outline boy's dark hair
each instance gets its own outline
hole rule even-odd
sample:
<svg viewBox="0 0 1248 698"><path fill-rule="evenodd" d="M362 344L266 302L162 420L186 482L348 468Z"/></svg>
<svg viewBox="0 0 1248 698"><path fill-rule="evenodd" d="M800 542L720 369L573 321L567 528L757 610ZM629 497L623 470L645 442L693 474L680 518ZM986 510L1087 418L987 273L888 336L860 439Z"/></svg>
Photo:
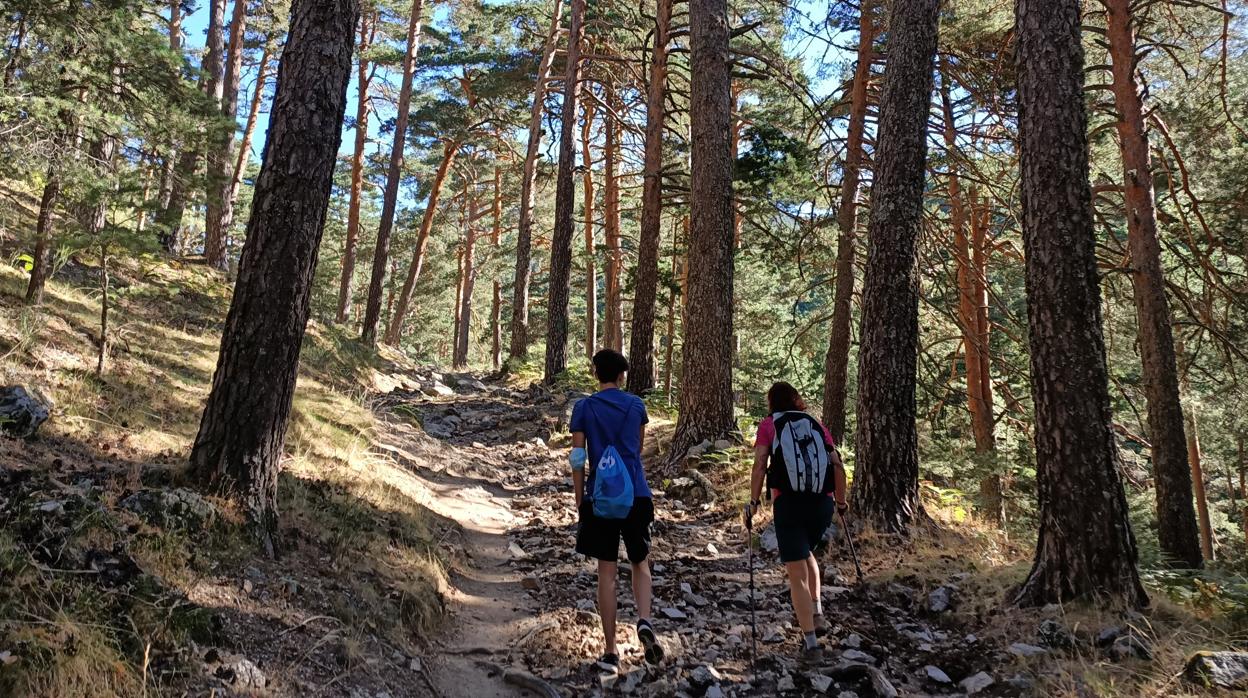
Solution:
<svg viewBox="0 0 1248 698"><path fill-rule="evenodd" d="M768 407L771 412L799 411L804 409L804 404L797 389L787 382L780 381L773 384L767 394Z"/></svg>
<svg viewBox="0 0 1248 698"><path fill-rule="evenodd" d="M618 378L629 369L628 361L621 353L611 349L602 349L593 356L592 361L594 368L594 374L600 382L607 383L617 382Z"/></svg>

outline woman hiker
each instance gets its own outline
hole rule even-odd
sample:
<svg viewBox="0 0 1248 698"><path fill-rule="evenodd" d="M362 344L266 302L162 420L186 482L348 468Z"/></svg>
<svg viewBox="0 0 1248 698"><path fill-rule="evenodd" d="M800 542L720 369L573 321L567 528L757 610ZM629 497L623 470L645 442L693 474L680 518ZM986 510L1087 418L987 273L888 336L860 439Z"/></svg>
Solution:
<svg viewBox="0 0 1248 698"><path fill-rule="evenodd" d="M765 484L772 491L774 524L780 555L787 573L793 605L803 636L799 657L805 662L818 661L822 655L816 635L827 630L820 595L820 574L815 556L836 511L846 512L846 475L834 441L828 432L816 419L805 412L805 404L796 389L786 381L771 385L767 398L770 415L759 424L755 444L755 460L751 480L751 499L744 512L748 523L761 506L762 489Z"/></svg>
<svg viewBox="0 0 1248 698"><path fill-rule="evenodd" d="M642 464L641 455L648 418L641 399L618 388L628 367L627 359L618 352L605 348L592 357L594 374L599 382L598 392L575 403L571 417L572 449L568 458L573 471L574 496L579 519L575 550L598 561L598 606L604 632L604 653L596 664L606 672L617 672L619 665L616 637L617 600L616 588L619 548L622 539L631 567L632 590L638 614L637 631L647 663L658 664L664 655L651 621L652 580L648 559L651 542L650 526L654 518L652 497ZM604 462L604 453L623 462L631 481L633 496L631 506L621 519L596 514L593 498L597 471Z"/></svg>

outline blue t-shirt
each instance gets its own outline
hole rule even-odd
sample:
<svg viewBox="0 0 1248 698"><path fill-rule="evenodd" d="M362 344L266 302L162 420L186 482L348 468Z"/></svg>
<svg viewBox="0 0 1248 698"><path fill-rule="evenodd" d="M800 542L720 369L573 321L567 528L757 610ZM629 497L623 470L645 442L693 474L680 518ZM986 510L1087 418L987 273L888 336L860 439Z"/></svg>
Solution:
<svg viewBox="0 0 1248 698"><path fill-rule="evenodd" d="M606 447L611 444L620 454L632 474L636 497L653 497L645 476L640 454L641 440L640 431L642 425L648 422L644 401L636 396L616 388L608 388L577 402L573 409L570 424L570 432L584 432L588 456L586 493L592 495L594 470Z"/></svg>

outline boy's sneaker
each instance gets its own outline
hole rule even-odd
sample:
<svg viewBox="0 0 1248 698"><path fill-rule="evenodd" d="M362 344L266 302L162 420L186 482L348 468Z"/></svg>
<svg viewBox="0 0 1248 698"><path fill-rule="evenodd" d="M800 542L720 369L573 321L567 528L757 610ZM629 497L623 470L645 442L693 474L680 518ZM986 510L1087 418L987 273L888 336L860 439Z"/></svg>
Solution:
<svg viewBox="0 0 1248 698"><path fill-rule="evenodd" d="M637 630L638 636L643 646L644 650L645 661L650 664L657 665L661 662L664 656L664 651L651 624L647 621L641 621L638 625Z"/></svg>
<svg viewBox="0 0 1248 698"><path fill-rule="evenodd" d="M825 656L820 646L808 647L803 644L799 652L798 661L800 666L804 668L810 668L820 666Z"/></svg>
<svg viewBox="0 0 1248 698"><path fill-rule="evenodd" d="M604 673L615 674L619 674L619 658L617 654L611 653L606 653L595 662L595 667Z"/></svg>
<svg viewBox="0 0 1248 698"><path fill-rule="evenodd" d="M828 633L830 626L823 614L817 613L813 615L814 621L814 630L818 636L822 637Z"/></svg>

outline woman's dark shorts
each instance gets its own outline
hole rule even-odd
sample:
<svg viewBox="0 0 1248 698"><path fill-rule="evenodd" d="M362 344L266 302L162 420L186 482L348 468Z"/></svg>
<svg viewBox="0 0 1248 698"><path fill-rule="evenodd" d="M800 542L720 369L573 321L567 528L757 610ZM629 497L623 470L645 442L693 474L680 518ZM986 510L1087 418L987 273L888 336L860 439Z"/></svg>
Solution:
<svg viewBox="0 0 1248 698"><path fill-rule="evenodd" d="M629 562L640 563L649 556L651 542L650 524L654 521L653 500L647 497L636 498L626 519L604 519L594 515L591 501L587 496L582 502L575 551L601 561L618 562L619 544L623 540Z"/></svg>
<svg viewBox="0 0 1248 698"><path fill-rule="evenodd" d="M775 528L781 560L786 563L805 560L810 554L822 548L824 535L831 523L835 512L835 502L833 497L823 494L784 492L775 497L773 507Z"/></svg>

